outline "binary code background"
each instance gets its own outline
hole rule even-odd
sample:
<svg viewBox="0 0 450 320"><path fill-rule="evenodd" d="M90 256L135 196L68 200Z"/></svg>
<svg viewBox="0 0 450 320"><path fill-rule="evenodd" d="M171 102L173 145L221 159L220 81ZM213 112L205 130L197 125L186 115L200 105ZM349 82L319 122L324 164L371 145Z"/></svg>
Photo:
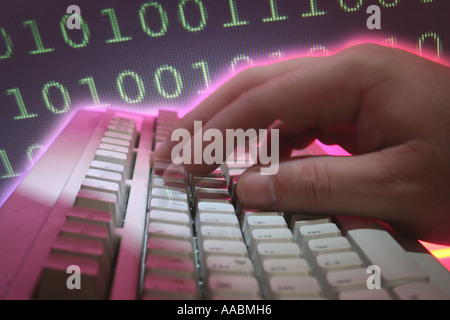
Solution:
<svg viewBox="0 0 450 320"><path fill-rule="evenodd" d="M4 0L0 5L0 205L63 126L78 108L113 107L145 112L154 112L161 107L184 111L191 108L224 78L241 68L263 61L276 61L292 55L325 54L337 48L354 44L368 37L376 37L392 47L405 44L419 54L430 51L435 59L443 62L449 57L450 29L450 0L189 0L127 1L14 1ZM69 30L66 26L66 8L75 3L81 10L82 21L80 30ZM365 26L369 15L365 10L373 3L381 8L381 30L370 30Z"/></svg>

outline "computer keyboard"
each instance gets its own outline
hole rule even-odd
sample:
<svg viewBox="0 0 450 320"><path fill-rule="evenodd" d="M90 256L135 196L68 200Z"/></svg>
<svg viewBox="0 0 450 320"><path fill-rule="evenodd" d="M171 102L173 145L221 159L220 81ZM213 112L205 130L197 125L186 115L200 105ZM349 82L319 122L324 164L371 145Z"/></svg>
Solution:
<svg viewBox="0 0 450 320"><path fill-rule="evenodd" d="M104 110L79 110L0 209L0 299L246 299L448 299L450 295L450 273L416 241L391 235L380 222L364 219L281 212L262 212L241 206L234 190L238 177L252 164L228 161L209 174L189 175L182 166L156 161L150 169L150 155L166 138L178 120L177 112L161 111L155 116L110 109ZM324 154L319 146L314 144L298 153L307 154Z"/></svg>

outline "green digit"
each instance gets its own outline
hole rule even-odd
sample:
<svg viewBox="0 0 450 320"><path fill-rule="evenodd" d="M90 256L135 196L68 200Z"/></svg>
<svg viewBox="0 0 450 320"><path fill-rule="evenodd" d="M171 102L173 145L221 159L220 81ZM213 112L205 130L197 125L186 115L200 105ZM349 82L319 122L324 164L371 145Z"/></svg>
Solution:
<svg viewBox="0 0 450 320"><path fill-rule="evenodd" d="M199 68L201 70L202 74L205 84L205 89L201 90L200 90L196 93L201 94L209 91L210 85L210 74L207 62L203 61L198 62L191 65L195 69Z"/></svg>
<svg viewBox="0 0 450 320"><path fill-rule="evenodd" d="M148 35L152 37L157 37L162 36L166 33L168 29L169 21L166 13L163 8L159 3L155 2L149 2L151 3L146 3L142 5L139 11L139 15L142 28L144 32ZM148 7L155 7L158 11L160 16L161 22L161 29L157 32L154 31L149 28L146 22L145 17L146 12Z"/></svg>
<svg viewBox="0 0 450 320"><path fill-rule="evenodd" d="M288 19L288 17L286 16L279 16L278 9L276 2L276 0L270 0L271 16L263 19L263 22L267 22L280 21Z"/></svg>
<svg viewBox="0 0 450 320"><path fill-rule="evenodd" d="M19 109L19 115L14 117L13 119L16 120L32 118L37 117L38 115L34 113L28 113L20 91L19 88L14 88L6 90L6 94L9 95L14 95L17 105Z"/></svg>
<svg viewBox="0 0 450 320"><path fill-rule="evenodd" d="M154 78L157 88L158 92L165 98L175 98L179 96L181 94L183 87L181 76L177 70L171 66L169 65L164 65L159 67L158 67L155 73ZM164 87L161 82L162 82L161 77L164 72L169 72L173 77L175 81L176 87L176 88L173 93L169 93Z"/></svg>
<svg viewBox="0 0 450 320"><path fill-rule="evenodd" d="M310 0L310 7L311 11L306 13L302 13L302 17L313 17L325 15L327 14L327 12L322 10L320 11L318 10L316 0Z"/></svg>
<svg viewBox="0 0 450 320"><path fill-rule="evenodd" d="M6 172L6 174L1 175L0 178L10 178L19 176L22 174L14 172L6 152L4 149L0 149L0 159Z"/></svg>
<svg viewBox="0 0 450 320"><path fill-rule="evenodd" d="M392 3L386 3L386 0L379 0L379 3L384 7L394 7L398 5L399 1L400 0L393 0Z"/></svg>
<svg viewBox="0 0 450 320"><path fill-rule="evenodd" d="M132 40L132 37L128 36L122 36L117 19L114 8L109 8L101 10L101 14L103 15L107 15L109 18L114 37L114 38L106 40L106 43L115 43L127 41Z"/></svg>
<svg viewBox="0 0 450 320"><path fill-rule="evenodd" d="M253 63L253 61L249 56L245 55L239 55L235 57L234 57L231 63L232 72L235 73L236 71L236 65L242 61L245 61L246 64L252 65Z"/></svg>
<svg viewBox="0 0 450 320"><path fill-rule="evenodd" d="M13 52L13 45L10 37L3 28L0 28L0 35L3 36L5 42L6 50L5 54L1 55L0 54L0 59L5 59L10 58Z"/></svg>
<svg viewBox="0 0 450 320"><path fill-rule="evenodd" d="M90 76L79 80L79 83L83 85L83 84L87 84L89 88L89 90L95 106L98 107L105 107L110 105L108 104L103 104L101 103L99 98L98 93L94 80L92 76Z"/></svg>
<svg viewBox="0 0 450 320"><path fill-rule="evenodd" d="M358 0L354 6L353 7L349 7L344 1L345 0L339 0L340 8L347 12L354 12L359 11L362 5L362 0Z"/></svg>
<svg viewBox="0 0 450 320"><path fill-rule="evenodd" d="M418 49L420 56L422 53L422 48L426 39L428 38L432 38L433 39L436 46L436 53L435 58L439 60L442 53L442 44L439 35L434 32L429 32L431 31L427 32L426 32L420 36L418 43Z"/></svg>
<svg viewBox="0 0 450 320"><path fill-rule="evenodd" d="M67 15L64 15L60 22L60 27L64 40L70 47L75 48L79 48L86 47L89 42L90 34L90 32L88 26L84 21L82 17L80 15L80 23L83 36L82 42L78 43L74 42L69 36L67 32L66 22L68 17L72 15L68 14L65 14Z"/></svg>
<svg viewBox="0 0 450 320"><path fill-rule="evenodd" d="M233 21L224 24L223 26L226 27L232 27L245 25L249 24L249 21L244 20L244 21L239 20L238 12L237 9L236 4L236 0L228 0L229 3L232 20Z"/></svg>
<svg viewBox="0 0 450 320"><path fill-rule="evenodd" d="M137 103L141 102L144 98L145 94L145 89L143 81L139 75L132 71L127 70L120 73L116 81L117 87L121 97L125 102L130 103ZM133 79L138 89L138 93L137 97L133 99L133 98L129 97L127 93L125 91L123 82L125 77L129 77Z"/></svg>
<svg viewBox="0 0 450 320"><path fill-rule="evenodd" d="M70 108L71 102L70 97L66 88L61 84L55 81L50 81L43 86L42 93L43 99L48 110L52 112L52 113L59 114L66 113ZM52 88L57 88L60 93L63 99L64 103L64 105L62 109L55 108L55 107L49 96L49 90Z"/></svg>
<svg viewBox="0 0 450 320"><path fill-rule="evenodd" d="M203 30L206 25L207 17L207 15L203 5L201 1L199 0L192 0L197 4L198 10L199 8L201 18L199 24L195 27L189 24L186 20L184 11L185 3L188 1L193 1L191 0L181 0L178 6L178 14L179 18L185 30L192 32L197 32Z"/></svg>
<svg viewBox="0 0 450 320"><path fill-rule="evenodd" d="M33 143L35 144L30 145L27 150L27 157L30 163L32 164L34 163L33 158L34 160L34 153L36 150L37 149L43 149L43 145L38 143Z"/></svg>
<svg viewBox="0 0 450 320"><path fill-rule="evenodd" d="M52 52L56 49L52 48L45 48L44 44L43 43L38 29L35 20L28 20L23 22L23 26L26 27L26 26L30 26L34 40L36 45L36 49L29 52L29 54L40 54L45 53Z"/></svg>

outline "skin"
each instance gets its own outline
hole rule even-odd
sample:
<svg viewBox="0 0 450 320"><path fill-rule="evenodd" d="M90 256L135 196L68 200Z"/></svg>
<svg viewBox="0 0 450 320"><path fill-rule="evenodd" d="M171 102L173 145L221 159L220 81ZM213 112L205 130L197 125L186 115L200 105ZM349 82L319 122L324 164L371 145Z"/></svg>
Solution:
<svg viewBox="0 0 450 320"><path fill-rule="evenodd" d="M349 48L331 56L314 58L299 58L245 70L221 86L181 120L178 126L193 131L193 121L203 121L203 129L216 128L222 131L223 137L227 128L257 129L276 128L280 130L280 153L283 157L277 175L260 175L258 166L251 167L240 177L237 187L238 196L245 206L259 209L367 217L385 221L404 234L427 241L450 245L450 68L404 51L372 44L365 44ZM289 158L291 150L304 148L316 138L327 144L338 144L354 156L348 157L319 156L296 158ZM170 151L177 142L168 141L154 153L153 159L170 159ZM215 166L202 165L186 165L187 170L193 173L207 173Z"/></svg>

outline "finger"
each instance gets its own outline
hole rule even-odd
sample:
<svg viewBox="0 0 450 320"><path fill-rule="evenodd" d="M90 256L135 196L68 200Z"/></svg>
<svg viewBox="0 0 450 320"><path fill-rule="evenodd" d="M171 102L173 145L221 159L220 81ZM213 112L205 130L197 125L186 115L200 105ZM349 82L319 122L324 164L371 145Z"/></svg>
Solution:
<svg viewBox="0 0 450 320"><path fill-rule="evenodd" d="M320 58L308 57L300 58L288 60L269 65L256 67L245 70L226 82L210 95L191 111L184 116L175 127L187 129L193 135L193 121L200 121L205 123L216 115L218 112L240 96L244 92L265 82L309 63ZM167 141L153 154L153 158L170 159L171 151L174 146L177 142Z"/></svg>
<svg viewBox="0 0 450 320"><path fill-rule="evenodd" d="M420 198L419 188L413 184L413 172L405 172L405 167L414 168L409 159L414 158L405 146L396 146L383 151L349 157L332 157L328 156L310 157L289 160L279 164L278 172L274 175L261 175L257 166L246 171L240 178L237 185L237 194L242 204L246 207L273 211L298 212L369 217L388 221L396 217L401 219L401 212L411 213L418 204L410 199Z"/></svg>

